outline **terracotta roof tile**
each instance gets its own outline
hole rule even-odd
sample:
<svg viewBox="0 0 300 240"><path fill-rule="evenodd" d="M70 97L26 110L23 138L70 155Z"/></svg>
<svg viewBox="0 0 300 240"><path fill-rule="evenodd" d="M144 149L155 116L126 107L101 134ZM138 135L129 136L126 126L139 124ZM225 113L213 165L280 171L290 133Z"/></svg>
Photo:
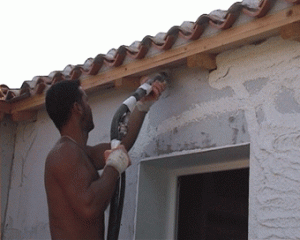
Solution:
<svg viewBox="0 0 300 240"><path fill-rule="evenodd" d="M20 89L11 89L5 85L0 85L0 101L11 102L21 100L30 96L41 94L53 84L60 81L81 78L88 76L96 75L101 72L122 65L126 59L130 59L134 61L148 57L150 50L157 49L161 51L166 51L175 46L178 39L182 42L194 41L202 37L207 28L214 28L220 31L230 28L234 25L241 14L245 14L254 19L263 17L267 14L277 1L284 1L290 4L300 4L300 0L243 0L245 1L235 3L226 11L217 10L210 13L201 15L195 22L187 21L182 23L181 26L172 26L167 33L159 33L155 36L146 36L140 41L135 41L129 46L121 46L117 49L112 49L106 54L99 54L94 58L88 58L83 64L66 66L62 71L56 71L52 72L47 76L37 76L28 81L24 81Z"/></svg>
<svg viewBox="0 0 300 240"><path fill-rule="evenodd" d="M272 4L271 1L260 1L257 6L259 7L254 7L253 5L249 4L247 8L243 8L243 13L247 14L249 16L253 17L257 17L259 18L265 16L270 9Z"/></svg>

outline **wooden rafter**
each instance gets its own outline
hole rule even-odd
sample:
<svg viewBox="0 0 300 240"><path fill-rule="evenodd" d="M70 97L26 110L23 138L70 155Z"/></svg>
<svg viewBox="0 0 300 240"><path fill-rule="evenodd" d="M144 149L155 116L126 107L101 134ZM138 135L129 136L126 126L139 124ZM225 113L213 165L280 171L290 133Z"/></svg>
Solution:
<svg viewBox="0 0 300 240"><path fill-rule="evenodd" d="M283 39L288 39L293 40L300 41L300 21L299 21L287 25L281 28L280 34Z"/></svg>
<svg viewBox="0 0 300 240"><path fill-rule="evenodd" d="M11 104L4 101L0 101L0 108L2 113L6 114L10 114L12 106Z"/></svg>
<svg viewBox="0 0 300 240"><path fill-rule="evenodd" d="M45 98L45 94L41 94L39 95L35 95L33 96L14 103L12 103L11 110L11 114L18 112L30 110L37 110L43 107L44 106Z"/></svg>
<svg viewBox="0 0 300 240"><path fill-rule="evenodd" d="M205 53L201 53L187 57L187 66L190 68L199 67L203 69L210 70L216 69L217 67L216 60L216 56L215 54Z"/></svg>

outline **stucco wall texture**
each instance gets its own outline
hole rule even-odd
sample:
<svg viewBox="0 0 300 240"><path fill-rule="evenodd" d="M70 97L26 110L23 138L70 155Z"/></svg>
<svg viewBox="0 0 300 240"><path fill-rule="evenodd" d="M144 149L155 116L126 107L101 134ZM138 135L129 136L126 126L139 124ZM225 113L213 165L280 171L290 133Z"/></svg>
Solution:
<svg viewBox="0 0 300 240"><path fill-rule="evenodd" d="M300 42L283 40L279 36L258 44L246 46L219 54L217 58L217 69L211 72L183 67L172 69L172 78L167 89L148 114L136 143L130 153L133 164L127 171L127 185L120 239L132 239L134 235L138 171L138 166L141 159L190 150L211 148L250 142L250 188L249 211L249 239L300 239L300 173ZM49 231L46 198L43 184L44 164L46 155L60 136L44 110L40 110L36 122L18 123L6 216L4 228L4 239L50 239ZM90 134L89 145L109 141L109 130L112 117L120 103L128 97L130 93L123 90L111 90L89 97L96 127Z"/></svg>

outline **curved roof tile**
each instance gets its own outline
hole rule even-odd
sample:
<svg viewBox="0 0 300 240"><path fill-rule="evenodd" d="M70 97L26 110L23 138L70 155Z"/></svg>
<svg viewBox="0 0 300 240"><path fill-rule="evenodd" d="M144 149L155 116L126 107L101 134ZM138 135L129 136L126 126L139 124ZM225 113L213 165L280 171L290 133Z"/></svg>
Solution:
<svg viewBox="0 0 300 240"><path fill-rule="evenodd" d="M199 39L203 34L206 28L210 26L221 31L229 28L233 26L239 17L241 13L245 14L253 18L259 18L265 16L269 11L277 0L243 0L245 1L233 3L227 11L216 10L208 14L202 14L195 22L187 21L182 23L181 26L172 26L167 33L159 33L155 36L146 36L140 41L135 41L129 46L121 46L117 49L112 49L106 54L99 54L94 58L88 58L83 64L75 65L68 65L61 71L53 71L47 76L37 76L29 81L24 81L20 89L11 89L5 85L0 85L0 101L17 101L30 96L42 93L53 84L60 81L69 80L91 75L96 75L103 69L107 69L119 66L123 64L126 57L135 60L144 59L152 47L165 51L171 49L179 37L187 41L193 41ZM300 0L283 0L292 4L299 4Z"/></svg>

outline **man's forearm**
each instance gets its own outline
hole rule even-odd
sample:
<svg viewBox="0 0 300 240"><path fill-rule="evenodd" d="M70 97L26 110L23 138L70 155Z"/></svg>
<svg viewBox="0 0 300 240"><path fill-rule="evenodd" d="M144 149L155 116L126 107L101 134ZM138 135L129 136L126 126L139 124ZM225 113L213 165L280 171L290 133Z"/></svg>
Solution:
<svg viewBox="0 0 300 240"><path fill-rule="evenodd" d="M137 138L143 123L145 117L147 113L148 112L139 111L136 107L131 114L127 125L127 133L123 139L121 140L121 144L124 145L126 150L128 151L131 149L135 142ZM105 165L105 163L103 155L105 150L109 150L110 148L110 143L105 144L102 143L92 147L87 146L87 150L92 160L93 158L93 163L97 170L101 170Z"/></svg>
<svg viewBox="0 0 300 240"><path fill-rule="evenodd" d="M110 166L104 168L100 178L96 181L92 182L89 188L90 193L89 196L90 201L88 205L89 210L91 214L92 215L96 216L101 213L104 212L110 201L114 192L115 187L118 177L119 179L119 174L117 170Z"/></svg>

